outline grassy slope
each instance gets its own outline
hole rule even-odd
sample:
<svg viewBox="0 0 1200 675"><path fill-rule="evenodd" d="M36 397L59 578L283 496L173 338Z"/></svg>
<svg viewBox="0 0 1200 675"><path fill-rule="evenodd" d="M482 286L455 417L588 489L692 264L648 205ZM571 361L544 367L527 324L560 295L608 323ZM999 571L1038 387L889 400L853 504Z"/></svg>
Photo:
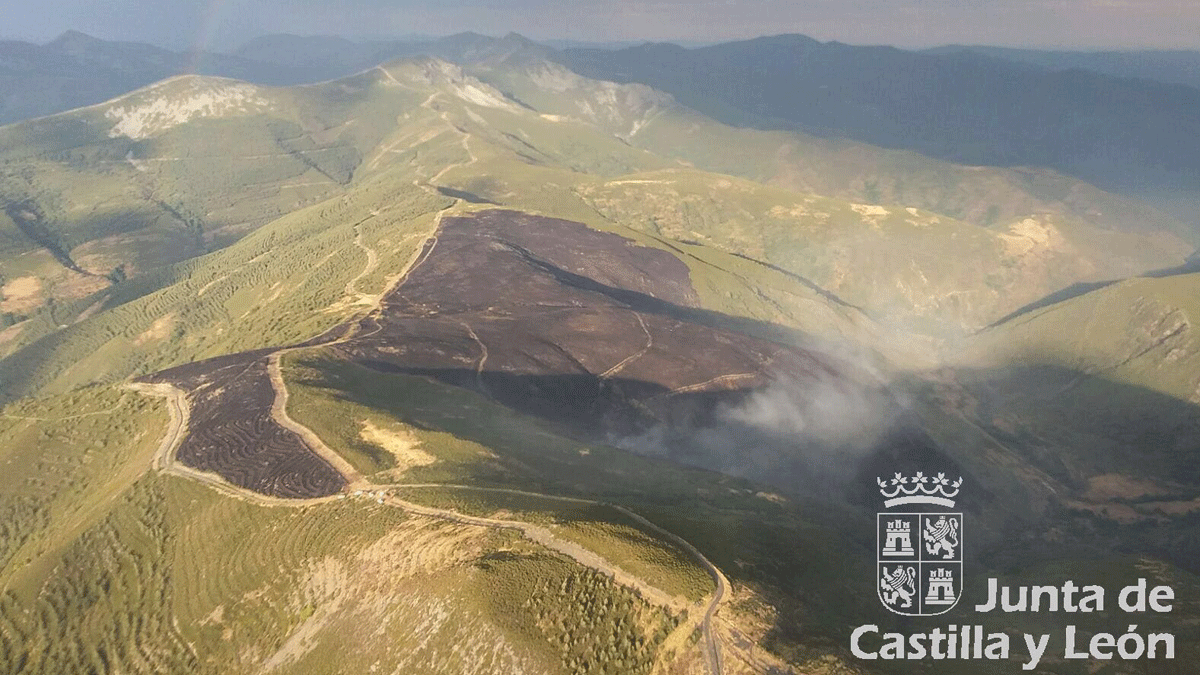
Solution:
<svg viewBox="0 0 1200 675"><path fill-rule="evenodd" d="M398 111L415 109L421 100L412 90L377 86L374 78L350 78L338 84L284 89L252 88L255 103L203 109L188 105L197 101L207 103L242 85L216 78L178 77L88 109L0 128L0 192L6 202L34 203L53 242L86 272L105 275L121 264L129 277L222 248L273 219L341 193L365 153L374 148ZM0 220L0 257L6 280L31 276L43 283L41 293L15 309L18 316L28 316L49 299L73 299L107 283L63 268L40 244L19 232L7 217ZM121 126L122 116L145 124ZM348 119L360 119L362 124L344 126Z"/></svg>
<svg viewBox="0 0 1200 675"><path fill-rule="evenodd" d="M0 478L4 528L3 548L0 552L0 575L7 579L45 579L53 568L53 559L71 540L103 518L146 468L157 445L167 415L159 403L113 388L93 387L58 396L26 400L5 409L0 417L0 460L7 469Z"/></svg>
<svg viewBox="0 0 1200 675"><path fill-rule="evenodd" d="M6 650L5 666L29 673L81 672L89 668L130 672L227 672L261 668L287 673L338 672L372 666L423 672L573 672L606 673L644 672L674 618L650 607L607 580L503 534L404 517L400 511L368 502L347 503L306 510L252 506L178 479L146 478L129 489L96 525L81 533L56 561L56 573L39 586L15 585L0 599L0 630ZM579 614L574 607L593 604L598 611Z"/></svg>
<svg viewBox="0 0 1200 675"><path fill-rule="evenodd" d="M626 589L509 534L404 515L401 510L355 499L303 509L252 505L179 478L148 475L149 456L157 446L167 417L159 402L115 389L96 389L9 405L0 417L1 461L7 467L0 485L0 507L5 528L0 560L0 672L49 673L97 671L223 673L270 666L279 672L336 672L372 666L434 672L645 672L676 616L644 604ZM596 607L592 613L574 611L582 604ZM365 625L377 627L374 633L353 629Z"/></svg>
<svg viewBox="0 0 1200 675"><path fill-rule="evenodd" d="M1192 403L1200 403L1200 347L1191 327L1200 320L1200 273L1167 277L1132 279L1028 313L981 333L968 346L963 362L988 368L1013 363L1036 363L1067 368L1130 385L1142 387Z"/></svg>
<svg viewBox="0 0 1200 675"><path fill-rule="evenodd" d="M1086 227L1073 228L1048 218L1015 224L1011 229L991 229L909 207L854 204L688 169L675 169L629 176L579 189L584 198L610 219L678 240L693 241L768 262L804 277L883 322L904 329L940 334L980 328L1004 313L1071 283L1075 279L1126 275L1170 261L1179 250L1149 245L1139 236ZM1136 254L1112 254L1136 243L1142 246Z"/></svg>
<svg viewBox="0 0 1200 675"><path fill-rule="evenodd" d="M687 261L707 309L872 344L879 329L855 311L832 305L798 281L710 247L669 239L733 232L740 238L723 246L782 251L806 218L769 220L760 215L772 199L799 206L807 196L753 185L744 201L698 202L691 194L743 182L687 170L671 189L690 210L649 207L677 197L620 180L643 180L673 163L589 127L504 108L465 104L452 94L454 81L424 82L398 71L401 106L348 113L327 101L355 88L288 92L289 96L313 96L331 111L323 118L291 120L305 134L287 135L297 153L346 134L359 166L336 195L276 220L221 251L144 274L91 298L46 309L8 338L18 349L0 363L5 396L66 391L95 380L113 380L201 357L297 341L335 325L355 310L343 303L345 283L361 270L366 256L352 244L354 222L382 255L380 268L358 282L359 291L374 292L411 252L445 200L411 183L430 178L505 205L585 222L676 253ZM146 478L128 490L108 487L110 476L139 477L164 420L156 406L146 404L129 428L100 424L87 439L110 433L139 441L115 444L134 453L126 465L84 462L84 446L74 440L55 463L96 467L82 494L54 485L45 490L63 503L40 515L24 487L13 491L17 533L33 533L18 554L39 556L0 610L8 644L52 645L39 664L49 670L105 659L135 670L199 667L181 646L180 633L216 660L217 671L270 658L298 626L319 623L310 656L280 666L310 672L336 662L368 666L367 658L399 659L356 643L336 644L334 626L376 625L386 615L402 626L413 622L412 608L336 604L323 579L379 580L395 576L393 567L358 567L375 516L350 503L333 514L279 513L232 501L175 479ZM362 417L406 425L441 462L408 471L408 479L522 487L618 500L700 546L735 581L762 594L779 614L768 622L767 644L796 662L839 649L845 627L877 613L876 600L860 581L870 570L844 568L863 542L832 535L848 527L842 516L769 501L741 481L661 465L604 447L585 448L469 394L412 378L382 379L308 362L292 374L294 412L333 444L352 448ZM486 559L484 567L452 568L436 585L461 592L434 600L464 626L509 637L515 656L539 662L590 658L596 653L573 637L596 631L594 626L557 626L573 620L560 599L544 605L519 627L489 620L513 612L506 598L543 597L544 589L521 578L566 579L576 572L537 558L535 550ZM10 476L14 486L37 485L40 426L17 428L9 454L22 469ZM591 516L577 533L615 551L628 533ZM22 610L39 590L34 572L60 565L64 573L32 620ZM489 573L515 584L490 608L477 606ZM78 649L63 647L62 634L79 632L79 602L98 609ZM383 127L338 129L342 115L368 113ZM386 471L387 458L361 448L352 462ZM351 155L308 169L344 177ZM634 542L627 559L660 560L645 542ZM228 564L259 586L228 587ZM429 645L454 645L464 635L438 630ZM91 514L76 527L61 515L72 508ZM76 410L83 402L64 400L45 404L54 410ZM641 659L637 645L620 649L622 662ZM862 216L842 202L827 200L828 209ZM218 629L237 638L230 648L217 645ZM686 588L695 571L662 582ZM88 565L101 550L117 552L103 565ZM595 593L596 582L582 578L579 597ZM129 617L168 605L175 614L156 609L139 625ZM466 148L444 120L470 133ZM23 402L8 412L28 413L43 405ZM144 570L144 583L127 577L129 568ZM388 89L378 73L367 89ZM74 323L99 300L102 309ZM605 123L627 130L620 115ZM475 164L440 172L475 156ZM647 201L642 217L630 204ZM860 217L852 227L874 230ZM215 567L189 567L196 558Z"/></svg>
<svg viewBox="0 0 1200 675"><path fill-rule="evenodd" d="M352 198L335 200L291 214L221 251L132 280L71 306L53 308L32 321L17 338L25 344L0 362L0 377L5 383L6 398L40 390L63 391L90 381L111 381L206 357L266 346L281 346L306 339L344 321L354 308L338 304L344 295L344 287L365 265L366 255L353 245L355 223L371 218L377 206L391 209L378 215L394 233L405 235L429 225L422 216L448 203L414 187L391 188L383 183L361 189ZM415 237L396 242L389 261L421 245ZM106 310L73 324L77 314L97 301ZM55 330L60 321L68 326Z"/></svg>

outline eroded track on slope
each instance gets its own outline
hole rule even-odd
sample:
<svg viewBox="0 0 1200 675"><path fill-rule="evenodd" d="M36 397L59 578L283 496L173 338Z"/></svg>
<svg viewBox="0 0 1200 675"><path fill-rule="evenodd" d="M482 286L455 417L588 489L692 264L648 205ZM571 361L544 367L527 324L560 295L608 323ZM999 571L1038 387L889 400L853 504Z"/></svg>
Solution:
<svg viewBox="0 0 1200 675"><path fill-rule="evenodd" d="M289 417L280 360L285 353L312 349L384 373L413 374L476 391L514 409L565 424L579 433L632 433L675 416L703 416L717 405L768 385L776 375L827 380L841 376L841 364L820 355L739 332L699 306L687 266L670 253L574 222L497 209L457 215L442 211L426 241L393 284L378 296L367 314L301 344L232 355L176 367L142 379L133 387L169 398L173 422L156 461L161 470L203 481L233 496L272 506L308 505L345 497L349 493L376 489L310 430ZM526 522L476 517L405 501L389 493L381 501L421 515L488 527L507 527L636 589L653 602L656 593L597 555ZM636 514L621 510L685 550L713 579L714 593L695 609L694 627L701 628L708 671L721 673L721 649L713 628L714 616L729 591L725 576L693 546ZM378 260L367 254L368 272ZM362 295L352 282L346 292Z"/></svg>
<svg viewBox="0 0 1200 675"><path fill-rule="evenodd" d="M499 209L464 215L441 215L434 231L400 278L368 314L299 345L221 357L166 370L141 380L150 385L170 385L186 393L191 423L176 452L179 463L219 475L232 484L275 497L310 498L334 495L359 479L352 467L314 435L288 417L279 359L287 352L314 349L380 372L419 375L476 391L514 409L563 424L583 435L636 434L667 419L704 418L716 406L767 385L778 372L794 380L837 380L841 366L822 356L730 330L699 306L686 265L669 253L573 222Z"/></svg>

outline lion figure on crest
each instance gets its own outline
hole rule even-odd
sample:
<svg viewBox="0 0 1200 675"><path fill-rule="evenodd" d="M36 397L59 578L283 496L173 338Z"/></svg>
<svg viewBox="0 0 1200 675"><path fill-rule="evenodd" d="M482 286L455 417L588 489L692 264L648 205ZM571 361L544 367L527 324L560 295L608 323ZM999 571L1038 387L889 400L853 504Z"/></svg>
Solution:
<svg viewBox="0 0 1200 675"><path fill-rule="evenodd" d="M954 557L955 551L959 544L959 523L957 519L948 519L944 515L935 522L927 520L923 536L927 553L932 556L944 551L943 559L950 559Z"/></svg>
<svg viewBox="0 0 1200 675"><path fill-rule="evenodd" d="M912 599L916 592L916 572L912 566L907 567L897 566L894 572L889 573L887 566L882 568L882 576L880 580L880 587L882 596L886 604L894 607L898 601L902 601L901 608L910 608L912 604Z"/></svg>

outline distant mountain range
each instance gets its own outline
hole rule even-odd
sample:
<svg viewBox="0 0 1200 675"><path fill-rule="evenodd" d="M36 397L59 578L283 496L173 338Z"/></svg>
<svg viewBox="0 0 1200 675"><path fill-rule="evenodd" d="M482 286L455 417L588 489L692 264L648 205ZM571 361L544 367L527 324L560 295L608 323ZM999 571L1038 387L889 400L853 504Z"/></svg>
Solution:
<svg viewBox="0 0 1200 675"><path fill-rule="evenodd" d="M277 35L264 36L250 41L230 54L211 52L182 53L143 43L105 41L76 31L69 31L44 46L20 41L0 41L0 125L99 103L163 79L180 74L212 75L242 80L260 85L287 86L334 79L365 70L393 58L423 54L460 61L508 40L514 44L534 45L518 35L499 40L470 32L434 40L354 41L342 37Z"/></svg>
<svg viewBox="0 0 1200 675"><path fill-rule="evenodd" d="M364 70L390 59L423 54L458 63L500 60L519 52L551 59L588 78L647 85L714 119L735 126L803 132L907 150L965 165L1050 168L1111 190L1146 199L1185 221L1196 223L1200 191L1200 88L1200 54L1195 52L1059 52L952 46L919 52L818 41L801 35L784 35L690 49L670 44L555 49L513 34L499 39L468 32L434 40L354 41L340 37L275 35L258 38L229 54L210 53L186 54L137 43L108 42L72 31L45 45L0 42L0 124L100 102L172 75L184 73L217 75L264 85L288 85L329 80Z"/></svg>
<svg viewBox="0 0 1200 675"><path fill-rule="evenodd" d="M0 123L8 123L101 102L170 76L187 72L210 74L262 82L279 83L302 80L299 74L286 68L247 60L237 56L209 53L190 55L139 43L111 42L98 39L71 30L44 46L15 41L0 42Z"/></svg>
<svg viewBox="0 0 1200 675"><path fill-rule="evenodd" d="M971 51L920 53L885 47L863 47L821 42L799 35L782 35L689 50L666 44L650 44L622 50L564 50L557 55L561 62L584 76L620 82L639 82L671 94L682 103L731 125L794 130L853 139L879 146L914 150L927 155L969 165L1050 167L1107 188L1144 195L1193 193L1200 188L1200 89L1142 79L1131 79L1082 70L1057 71Z"/></svg>
<svg viewBox="0 0 1200 675"><path fill-rule="evenodd" d="M981 46L950 45L926 50L925 53L941 55L969 52L1011 61L1030 64L1053 70L1087 70L1118 77L1148 79L1200 88L1200 51L1188 50L1096 51L1053 51Z"/></svg>
<svg viewBox="0 0 1200 675"><path fill-rule="evenodd" d="M769 130L802 131L920 153L965 165L1051 168L1112 190L1147 199L1187 221L1194 222L1200 188L1200 52L1041 52L1037 50L951 46L916 52L888 47L858 47L791 34L689 49L672 44L554 48L514 35L497 38L466 32L436 40L354 41L342 37L277 35L259 37L229 54L185 54L140 43L109 42L71 31L48 43L0 42L0 125L89 105L180 73L212 74L270 86L320 82L365 70L386 60L424 54L463 64L489 54L500 60L520 50L557 61L585 77L648 85L723 123Z"/></svg>

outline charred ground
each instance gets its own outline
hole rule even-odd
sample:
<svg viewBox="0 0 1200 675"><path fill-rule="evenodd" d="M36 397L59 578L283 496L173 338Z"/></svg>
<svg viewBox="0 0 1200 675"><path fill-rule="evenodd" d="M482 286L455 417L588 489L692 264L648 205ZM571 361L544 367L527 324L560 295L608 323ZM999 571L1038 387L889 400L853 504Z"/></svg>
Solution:
<svg viewBox="0 0 1200 675"><path fill-rule="evenodd" d="M188 432L177 449L176 459L185 465L199 470L216 473L235 485L275 497L299 498L332 495L345 487L346 481L338 471L308 447L298 435L280 425L271 413L275 395L268 373L269 350L260 350L186 365L161 372L146 380L151 383L169 383L186 392L190 408Z"/></svg>
<svg viewBox="0 0 1200 675"><path fill-rule="evenodd" d="M303 345L380 372L418 375L477 391L511 408L549 421L572 435L603 440L717 469L733 461L705 448L727 442L728 436L712 437L716 427L741 424L743 451L752 449L771 461L751 462L756 474L791 477L808 465L797 453L797 441L771 431L760 433L724 413L785 380L793 391L834 389L838 395L887 398L879 384L850 362L816 351L741 332L730 318L701 309L686 264L669 252L575 222L498 209L445 218L402 283L384 297L377 312ZM171 384L186 392L192 408L189 432L179 448L178 459L188 466L218 473L235 484L276 496L322 496L342 490L346 481L298 436L271 419L274 395L267 372L268 350L204 361L164 371L147 379Z"/></svg>

